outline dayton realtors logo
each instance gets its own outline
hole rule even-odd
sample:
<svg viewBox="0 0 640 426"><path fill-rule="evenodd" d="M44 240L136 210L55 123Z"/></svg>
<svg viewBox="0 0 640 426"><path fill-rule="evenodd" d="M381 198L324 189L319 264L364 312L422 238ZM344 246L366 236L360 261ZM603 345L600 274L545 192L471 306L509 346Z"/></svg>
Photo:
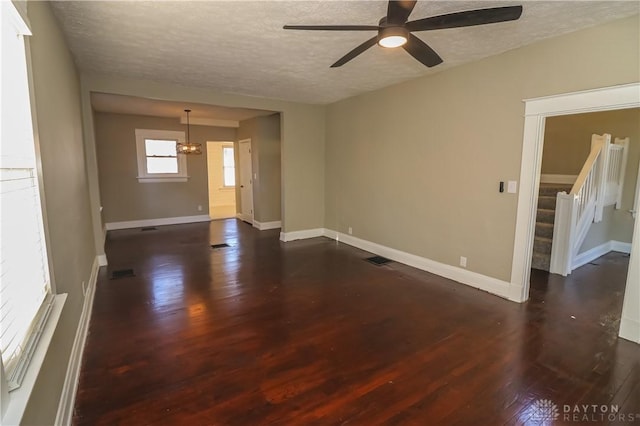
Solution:
<svg viewBox="0 0 640 426"><path fill-rule="evenodd" d="M557 420L560 414L557 405L550 400L545 399L541 399L535 401L532 406L532 416L533 420L542 421L550 421Z"/></svg>
<svg viewBox="0 0 640 426"><path fill-rule="evenodd" d="M618 405L592 404L576 404L572 405L566 404L562 406L562 411L553 401L546 399L535 400L531 407L532 411L532 419L544 422L552 422L560 419L564 422L573 422L582 424L592 422L596 423L611 422L634 423L640 424L640 413L621 413Z"/></svg>

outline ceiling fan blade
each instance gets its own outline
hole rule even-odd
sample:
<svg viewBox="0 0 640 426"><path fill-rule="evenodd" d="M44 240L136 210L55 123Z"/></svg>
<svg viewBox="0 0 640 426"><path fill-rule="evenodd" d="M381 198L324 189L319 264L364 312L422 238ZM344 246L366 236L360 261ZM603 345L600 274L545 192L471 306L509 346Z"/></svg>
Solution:
<svg viewBox="0 0 640 426"><path fill-rule="evenodd" d="M355 25L285 25L282 29L295 30L311 30L334 31L376 31L380 28L377 26Z"/></svg>
<svg viewBox="0 0 640 426"><path fill-rule="evenodd" d="M409 39L403 47L407 52L417 60L428 67L432 67L443 62L442 58L429 46L413 34L409 34Z"/></svg>
<svg viewBox="0 0 640 426"><path fill-rule="evenodd" d="M416 0L390 0L388 4L387 17L387 24L400 25L406 23L409 16L413 10L416 4Z"/></svg>
<svg viewBox="0 0 640 426"><path fill-rule="evenodd" d="M377 43L377 36L366 41L352 50L332 65L331 64L331 68L338 67L343 65L356 57Z"/></svg>
<svg viewBox="0 0 640 426"><path fill-rule="evenodd" d="M510 6L503 7L473 10L442 15L407 22L406 27L409 31L419 31L443 29L472 26L516 20L520 18L523 9L522 6Z"/></svg>

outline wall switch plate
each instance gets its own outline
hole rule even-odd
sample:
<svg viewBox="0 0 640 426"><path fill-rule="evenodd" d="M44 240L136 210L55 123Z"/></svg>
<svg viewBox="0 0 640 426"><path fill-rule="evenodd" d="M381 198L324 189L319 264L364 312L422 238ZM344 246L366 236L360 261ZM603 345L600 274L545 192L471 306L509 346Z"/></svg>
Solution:
<svg viewBox="0 0 640 426"><path fill-rule="evenodd" d="M467 258L463 256L461 256L460 259L460 265L461 267L465 267L466 269L467 263Z"/></svg>
<svg viewBox="0 0 640 426"><path fill-rule="evenodd" d="M507 190L508 193L516 193L517 191L517 181L508 181Z"/></svg>

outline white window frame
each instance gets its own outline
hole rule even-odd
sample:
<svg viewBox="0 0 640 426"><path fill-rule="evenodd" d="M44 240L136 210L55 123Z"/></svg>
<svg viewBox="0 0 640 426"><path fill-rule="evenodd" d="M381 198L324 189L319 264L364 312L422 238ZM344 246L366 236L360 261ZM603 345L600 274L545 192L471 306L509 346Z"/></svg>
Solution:
<svg viewBox="0 0 640 426"><path fill-rule="evenodd" d="M149 129L135 129L138 172L137 178L140 183L178 182L187 182L189 177L187 173L187 161L185 155L177 154L178 169L178 173L169 173L163 174L147 172L147 162L145 139L168 140L174 140L178 143L185 143L185 133L182 131L176 131Z"/></svg>
<svg viewBox="0 0 640 426"><path fill-rule="evenodd" d="M234 174L235 172L236 167L235 156L235 151L236 151L234 146L231 142L231 144L222 144L221 148L222 154L222 180L223 184L222 189L235 189L236 185L227 185L225 181L225 172L224 155L224 151L226 148L230 148L233 150L234 158Z"/></svg>
<svg viewBox="0 0 640 426"><path fill-rule="evenodd" d="M9 19L23 38L24 42L26 68L29 90L29 97L27 101L31 110L31 130L33 134L32 142L35 148L36 164L34 170L37 174L38 185L39 189L42 227L41 232L44 243L43 250L46 254L47 259L45 267L49 269L48 296L42 304L32 324L30 341L25 347L31 348L26 351L29 360L20 367L21 375L20 387L10 390L10 383L0 357L0 424L20 424L28 402L43 364L68 294L56 294L49 243L49 239L42 179L38 133L33 88L29 42L28 37L31 33L27 20L12 2L0 2L0 20Z"/></svg>

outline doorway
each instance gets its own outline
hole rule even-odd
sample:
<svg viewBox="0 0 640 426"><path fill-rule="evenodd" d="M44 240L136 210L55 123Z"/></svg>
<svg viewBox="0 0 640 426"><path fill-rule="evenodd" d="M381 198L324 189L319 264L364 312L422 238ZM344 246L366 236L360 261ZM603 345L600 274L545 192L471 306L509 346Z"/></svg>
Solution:
<svg viewBox="0 0 640 426"><path fill-rule="evenodd" d="M229 141L207 141L207 148L208 191L209 205L209 215L211 219L222 219L235 217L236 213L235 170L235 166L234 143Z"/></svg>
<svg viewBox="0 0 640 426"><path fill-rule="evenodd" d="M521 180L516 223L516 233L511 281L512 298L522 302L528 299L529 295L532 250L535 227L535 219L536 195L540 185L540 173L542 158L542 149L546 118L554 116L575 114L585 112L605 111L640 107L640 99L638 95L639 83L630 84L527 100L525 102L525 120L520 180ZM639 292L640 282L636 277L640 253L638 251L640 236L640 228L636 220L632 238L631 256L623 307L620 336L640 343L640 311L636 297Z"/></svg>
<svg viewBox="0 0 640 426"><path fill-rule="evenodd" d="M239 171L240 199L240 211L238 215L240 219L253 225L254 208L253 197L253 177L252 156L251 151L252 147L250 139L239 140L239 150L238 154L240 173Z"/></svg>

